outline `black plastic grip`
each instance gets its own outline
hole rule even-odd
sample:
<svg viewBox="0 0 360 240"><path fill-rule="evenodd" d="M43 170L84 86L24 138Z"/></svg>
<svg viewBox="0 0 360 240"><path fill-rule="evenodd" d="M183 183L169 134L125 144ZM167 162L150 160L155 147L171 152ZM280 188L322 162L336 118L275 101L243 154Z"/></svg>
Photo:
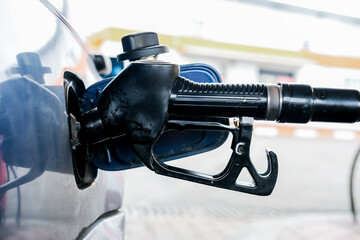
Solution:
<svg viewBox="0 0 360 240"><path fill-rule="evenodd" d="M250 116L256 119L265 119L268 100L268 95L266 86L262 84L237 84L239 85L222 84L197 83L181 77L178 77L175 81L171 92L171 96L168 110L169 114L220 117Z"/></svg>
<svg viewBox="0 0 360 240"><path fill-rule="evenodd" d="M282 83L279 84L281 95L280 113L277 121L283 123L287 122L294 123L307 123L312 118L313 110L313 91L312 87L308 85L298 84L290 84Z"/></svg>
<svg viewBox="0 0 360 240"><path fill-rule="evenodd" d="M334 89L318 88L314 88L314 108L313 115L311 121L320 121L343 122L350 122L348 123L357 122L360 120L360 96L359 91L355 90L347 89Z"/></svg>
<svg viewBox="0 0 360 240"><path fill-rule="evenodd" d="M302 84L292 84L282 83L278 85L250 84L240 84L236 85L224 84L213 84L197 83L181 77L178 77L175 81L171 93L168 112L171 115L199 116L206 117L239 117L241 116L252 117L258 120L275 120L279 122L298 123L306 123L310 121L354 123L360 121L360 93L356 90L346 89L312 88L311 86Z"/></svg>
<svg viewBox="0 0 360 240"><path fill-rule="evenodd" d="M305 123L310 121L331 122L337 122L352 123L360 121L360 96L359 91L351 89L312 88L308 85L296 84L289 84L283 83L279 85L282 93L281 110L278 120L280 122Z"/></svg>

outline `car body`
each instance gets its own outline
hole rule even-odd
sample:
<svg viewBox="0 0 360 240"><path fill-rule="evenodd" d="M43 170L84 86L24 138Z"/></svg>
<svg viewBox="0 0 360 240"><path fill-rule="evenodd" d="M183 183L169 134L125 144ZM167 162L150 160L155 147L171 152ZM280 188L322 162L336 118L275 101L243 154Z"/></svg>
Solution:
<svg viewBox="0 0 360 240"><path fill-rule="evenodd" d="M96 180L90 187L81 190L75 182L71 152L63 82L66 73L78 76L87 87L101 79L101 78L87 49L77 36L56 13L57 9L46 1L1 1L0 6L1 11L0 30L3 37L0 41L1 48L0 65L1 118L0 179L0 239L69 239L95 237L101 231L101 236L107 238L122 239L124 230L124 213L118 210L122 205L124 181L121 172L113 172L97 171ZM64 16L70 17L67 1L59 3Z"/></svg>

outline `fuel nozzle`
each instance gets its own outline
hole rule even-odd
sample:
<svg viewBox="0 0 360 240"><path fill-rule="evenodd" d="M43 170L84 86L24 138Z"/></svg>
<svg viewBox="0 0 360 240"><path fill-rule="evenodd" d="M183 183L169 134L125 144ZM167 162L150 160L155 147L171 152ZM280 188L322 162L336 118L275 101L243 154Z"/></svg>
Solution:
<svg viewBox="0 0 360 240"><path fill-rule="evenodd" d="M127 35L122 38L123 53L117 55L117 61L122 61L126 60L133 61L146 58L152 57L156 58L156 56L160 54L169 52L168 46L159 45L158 35L154 32L142 32L140 33L136 33Z"/></svg>

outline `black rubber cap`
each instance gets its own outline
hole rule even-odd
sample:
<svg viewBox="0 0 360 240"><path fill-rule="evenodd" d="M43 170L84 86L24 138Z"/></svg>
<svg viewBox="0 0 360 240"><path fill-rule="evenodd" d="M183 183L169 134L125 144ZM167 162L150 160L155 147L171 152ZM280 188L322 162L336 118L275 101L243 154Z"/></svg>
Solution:
<svg viewBox="0 0 360 240"><path fill-rule="evenodd" d="M122 38L122 44L124 53L118 55L117 58L118 61L130 60L131 61L136 60L141 58L168 52L169 51L167 46L160 46L157 34L154 32L141 32L127 35Z"/></svg>

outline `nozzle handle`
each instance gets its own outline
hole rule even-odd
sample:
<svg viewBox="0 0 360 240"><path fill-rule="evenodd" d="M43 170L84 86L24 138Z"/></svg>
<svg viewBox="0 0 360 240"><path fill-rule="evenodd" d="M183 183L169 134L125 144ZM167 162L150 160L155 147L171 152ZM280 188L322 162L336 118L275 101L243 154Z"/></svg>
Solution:
<svg viewBox="0 0 360 240"><path fill-rule="evenodd" d="M358 90L350 89L311 88L311 86L302 84L294 84L282 83L277 85L251 84L239 84L235 85L227 84L209 84L197 83L178 76L173 86L169 103L169 114L178 115L221 117L252 117L258 120L265 120L294 123L306 123L310 121L354 123L360 121L360 94Z"/></svg>

